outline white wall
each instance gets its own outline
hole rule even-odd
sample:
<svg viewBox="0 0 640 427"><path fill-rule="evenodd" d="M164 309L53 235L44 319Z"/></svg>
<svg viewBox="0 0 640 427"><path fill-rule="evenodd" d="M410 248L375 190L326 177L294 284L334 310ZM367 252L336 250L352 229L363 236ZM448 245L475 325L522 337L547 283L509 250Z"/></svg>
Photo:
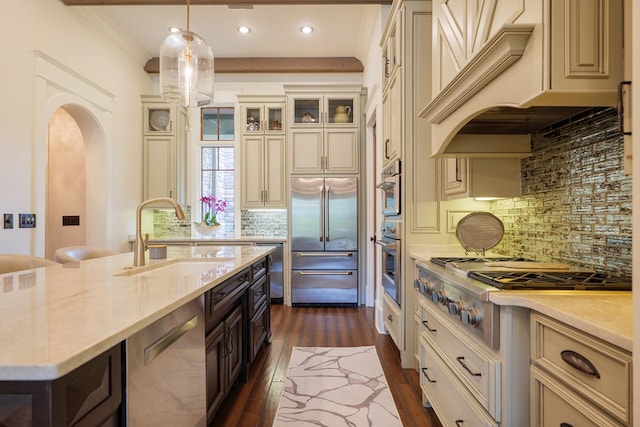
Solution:
<svg viewBox="0 0 640 427"><path fill-rule="evenodd" d="M0 139L0 181L6 184L0 191L0 214L14 213L14 229L0 229L0 253L18 253L43 255L45 247L36 247L36 235L44 226L44 212L37 212L37 206L44 206L42 189L36 188L36 183L44 181L45 170L35 160L42 153L37 153L35 147L42 147L44 142L35 140L36 106L34 102L36 90L35 65L36 51L40 52L94 85L113 95L112 128L107 130L112 136L109 149L111 155L108 173L110 177L110 205L107 228L111 230L110 246L122 250L128 248L126 237L135 228L134 211L142 195L141 172L141 111L139 95L152 91L152 81L143 69L145 58L135 59L131 53L126 53L115 43L85 24L81 24L75 12L56 0L25 0L16 2L1 2L0 13L3 17L3 34L13 36L0 46L0 53L3 59L0 71L0 91L3 100L0 104L0 128L2 132ZM17 227L17 213L37 213L38 229L21 229Z"/></svg>

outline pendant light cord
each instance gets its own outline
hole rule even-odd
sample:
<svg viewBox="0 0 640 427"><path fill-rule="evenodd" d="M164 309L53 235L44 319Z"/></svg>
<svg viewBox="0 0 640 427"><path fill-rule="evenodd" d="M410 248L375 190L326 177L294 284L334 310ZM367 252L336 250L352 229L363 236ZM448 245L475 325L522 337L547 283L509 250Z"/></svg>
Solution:
<svg viewBox="0 0 640 427"><path fill-rule="evenodd" d="M187 32L190 32L190 0L187 0Z"/></svg>

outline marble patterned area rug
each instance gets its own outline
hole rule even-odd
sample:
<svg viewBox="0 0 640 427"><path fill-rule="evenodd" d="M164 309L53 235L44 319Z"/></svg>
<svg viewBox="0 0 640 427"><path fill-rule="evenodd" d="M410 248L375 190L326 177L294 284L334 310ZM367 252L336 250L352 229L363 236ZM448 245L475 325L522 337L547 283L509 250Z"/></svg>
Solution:
<svg viewBox="0 0 640 427"><path fill-rule="evenodd" d="M273 426L278 427L292 426L299 427L307 426L348 427L372 426L389 427L402 426L401 421L378 357L375 346L363 346L359 347L294 347L290 360L286 379Z"/></svg>

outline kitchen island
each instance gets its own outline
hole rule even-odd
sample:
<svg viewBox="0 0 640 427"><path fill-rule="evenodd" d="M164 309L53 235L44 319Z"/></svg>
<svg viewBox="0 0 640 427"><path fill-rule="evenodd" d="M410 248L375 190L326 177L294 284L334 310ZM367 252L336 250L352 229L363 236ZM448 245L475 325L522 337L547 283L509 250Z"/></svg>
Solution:
<svg viewBox="0 0 640 427"><path fill-rule="evenodd" d="M52 382L68 376L80 368L91 365L95 359L106 356L108 361L117 358L122 344L128 339L184 305L199 299L222 283L226 289L240 273L247 272L252 277L253 267L273 251L276 246L214 246L180 247L169 247L167 258L147 260L147 266L132 268L133 258L131 253L0 275L3 293L0 302L2 321L0 332L0 387L9 385ZM19 404L22 395L29 395L18 391L0 396L0 407ZM110 365L110 371L118 370L120 363ZM39 402L31 403L27 397L26 405L36 407ZM113 389L117 384L107 382Z"/></svg>

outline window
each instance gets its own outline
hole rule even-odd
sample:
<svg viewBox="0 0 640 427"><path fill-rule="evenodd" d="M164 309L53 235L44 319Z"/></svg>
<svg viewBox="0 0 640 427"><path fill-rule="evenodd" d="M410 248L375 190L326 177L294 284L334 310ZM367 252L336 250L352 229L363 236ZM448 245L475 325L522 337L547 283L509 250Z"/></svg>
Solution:
<svg viewBox="0 0 640 427"><path fill-rule="evenodd" d="M235 139L234 128L234 107L209 107L201 109L201 154L200 158L201 164L201 193L199 197L213 195L226 201L227 205L224 213L218 214L217 220L222 223L225 232L230 233L234 232L235 206L235 153L234 143Z"/></svg>
<svg viewBox="0 0 640 427"><path fill-rule="evenodd" d="M224 213L218 215L217 220L223 224L226 232L233 232L234 226L235 196L234 198L234 147L224 146L203 146L201 150L201 195L214 195L219 198L223 199L228 203ZM204 217L204 211L200 214Z"/></svg>
<svg viewBox="0 0 640 427"><path fill-rule="evenodd" d="M208 107L201 109L201 141L234 141L234 107Z"/></svg>

